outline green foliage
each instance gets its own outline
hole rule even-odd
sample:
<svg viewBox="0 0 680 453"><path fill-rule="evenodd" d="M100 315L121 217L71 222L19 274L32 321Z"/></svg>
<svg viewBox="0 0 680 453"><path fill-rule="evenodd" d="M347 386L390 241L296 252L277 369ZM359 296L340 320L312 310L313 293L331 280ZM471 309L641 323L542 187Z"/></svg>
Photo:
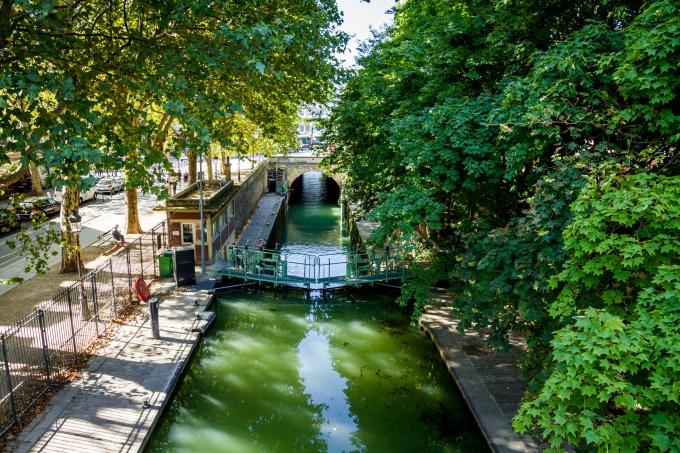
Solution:
<svg viewBox="0 0 680 453"><path fill-rule="evenodd" d="M599 175L591 177L572 207L575 217L565 232L565 247L568 257L561 272L553 277L553 286L560 284L562 290L550 306L550 314L568 324L574 318L576 322L558 331L552 341L552 372L535 399L525 404L515 422L515 427L522 432L535 425L555 449L565 441L580 447L614 450L650 450L671 451L678 448L677 432L680 428L680 355L680 220L680 176L668 177L646 173L622 175L606 167Z"/></svg>
<svg viewBox="0 0 680 453"><path fill-rule="evenodd" d="M170 170L167 152L174 150L176 155L188 145L193 154L203 154L216 142L243 154L233 137L247 135L248 147L264 151L288 144L295 129L295 115L299 104L326 100L337 76L335 53L343 47L347 37L336 29L341 19L334 0L265 1L261 2L191 0L187 2L106 1L88 0L75 5L56 1L0 1L0 162L8 161L10 153L18 153L23 163L32 162L49 168L50 179L56 186L82 187L92 183L87 175L96 168L125 170L126 187L163 194L157 183L161 171L151 172L150 168ZM135 203L129 203L128 219L136 218ZM181 133L172 134L171 126L181 126ZM67 219L70 211L61 213Z"/></svg>
<svg viewBox="0 0 680 453"><path fill-rule="evenodd" d="M680 33L680 4L671 0L648 2L631 26L625 29L624 34L626 49L622 62L615 74L621 92L631 104L619 114L625 122L647 121L651 130L670 136L669 144L680 142L680 117L677 107L680 85L677 70L680 59L680 42L677 37Z"/></svg>
<svg viewBox="0 0 680 453"><path fill-rule="evenodd" d="M552 341L554 369L538 396L522 407L514 425L520 432L537 425L553 449L558 449L564 442L587 449L615 451L677 451L680 447L680 441L677 434L680 429L679 395L680 355L680 265L664 266L658 268L652 284L639 295L635 309L627 315L628 322L604 309L590 308L584 310L573 325L559 330Z"/></svg>
<svg viewBox="0 0 680 453"><path fill-rule="evenodd" d="M666 396L640 403L643 388L656 388L647 372L678 345L678 339L650 321L643 329L641 319L657 319L658 311L640 308L661 296L660 269L670 272L678 265L679 164L678 147L680 36L678 3L670 0L646 1L476 1L410 0L396 6L395 26L371 40L355 74L349 79L324 129L334 150L324 163L333 171L344 172L343 194L381 225L374 240L400 240L413 246L415 274L404 286L402 301L416 298L416 310L427 303L429 286L446 278L456 296L454 311L463 326L484 329L495 347L505 348L509 331L523 333L529 349L522 366L530 380L530 393L517 427L537 429L557 449L565 442L588 449L672 450L678 401ZM599 376L607 380L594 389L603 401L567 395ZM572 376L586 351L595 356L583 376ZM658 379L674 388L674 365L669 363ZM629 349L639 352L639 358L627 357ZM629 395L640 406L631 411ZM607 337L587 340L598 332Z"/></svg>
<svg viewBox="0 0 680 453"><path fill-rule="evenodd" d="M541 179L536 182L534 195L526 199L527 205L522 217L513 217L505 226L489 229L478 221L478 228L465 236L465 252L459 259L459 265L449 274L461 287L456 312L461 318L465 327L479 327L488 328L491 342L498 347L504 347L508 331L515 330L532 332L527 337L529 362L536 361L531 369L540 368L545 360L545 348L550 338L546 331L553 323L547 314L547 305L557 292L545 283L555 272L564 260L562 233L564 226L571 218L569 204L575 197L582 184L583 165L578 158L566 159L556 157ZM564 194L557 198L556 193Z"/></svg>
<svg viewBox="0 0 680 453"><path fill-rule="evenodd" d="M572 316L578 309L586 307L601 307L612 313L624 316L637 299L639 292L648 286L658 267L663 264L668 265L678 262L680 254L680 177L668 177L647 173L623 176L609 170L602 174L591 177L579 197L571 206L575 218L564 233L565 247L569 253L569 259L564 265L560 273L552 277L552 286L561 286L561 292L550 307L551 317L560 318Z"/></svg>

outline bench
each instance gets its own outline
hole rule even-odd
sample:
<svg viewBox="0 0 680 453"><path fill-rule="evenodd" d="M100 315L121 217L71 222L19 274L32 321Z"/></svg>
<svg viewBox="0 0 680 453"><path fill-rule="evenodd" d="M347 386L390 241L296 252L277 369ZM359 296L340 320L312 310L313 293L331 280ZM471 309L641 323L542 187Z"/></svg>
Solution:
<svg viewBox="0 0 680 453"><path fill-rule="evenodd" d="M92 245L92 246L97 248L99 255L108 255L112 253L120 248L124 248L127 244L116 241L111 237L111 231L100 234Z"/></svg>

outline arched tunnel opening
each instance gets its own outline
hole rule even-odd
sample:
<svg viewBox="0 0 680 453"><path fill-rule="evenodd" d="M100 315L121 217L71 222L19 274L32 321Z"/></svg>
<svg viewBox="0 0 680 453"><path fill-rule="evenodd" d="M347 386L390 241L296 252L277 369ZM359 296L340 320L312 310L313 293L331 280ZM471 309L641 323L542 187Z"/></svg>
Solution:
<svg viewBox="0 0 680 453"><path fill-rule="evenodd" d="M332 178L320 172L307 172L295 179L290 187L290 203L299 203L303 202L308 203L338 203L341 189L337 182Z"/></svg>

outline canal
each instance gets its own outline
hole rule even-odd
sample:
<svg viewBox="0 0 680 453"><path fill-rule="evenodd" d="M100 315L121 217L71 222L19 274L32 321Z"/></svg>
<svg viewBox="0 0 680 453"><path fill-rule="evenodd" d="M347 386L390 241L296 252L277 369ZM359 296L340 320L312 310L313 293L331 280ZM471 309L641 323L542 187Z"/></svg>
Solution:
<svg viewBox="0 0 680 453"><path fill-rule="evenodd" d="M147 452L470 452L488 451L471 414L431 343L409 323L409 313L394 303L394 296L375 289L344 294L332 293L324 297L295 290L284 292L258 291L230 293L218 301L218 321L199 346L184 378L147 447ZM282 249L291 253L346 254L348 244L342 233L336 189L319 174L307 173L295 189L284 227L277 233Z"/></svg>

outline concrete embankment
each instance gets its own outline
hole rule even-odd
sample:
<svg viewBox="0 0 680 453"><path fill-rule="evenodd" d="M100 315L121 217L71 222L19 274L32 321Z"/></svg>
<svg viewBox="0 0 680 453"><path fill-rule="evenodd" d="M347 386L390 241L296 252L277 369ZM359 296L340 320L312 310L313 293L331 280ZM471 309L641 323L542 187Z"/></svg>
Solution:
<svg viewBox="0 0 680 453"><path fill-rule="evenodd" d="M348 230L350 241L353 245L367 244L373 232L380 226L379 222L370 221L360 218L357 214L357 206L351 205L344 202L342 204L342 211L343 221Z"/></svg>
<svg viewBox="0 0 680 453"><path fill-rule="evenodd" d="M242 231L238 240L238 245L243 246L257 247L262 243L264 247L272 248L271 240L274 229L280 216L285 210L286 197L273 193L267 193L262 196L259 201L255 210L248 220Z"/></svg>
<svg viewBox="0 0 680 453"><path fill-rule="evenodd" d="M97 352L80 379L69 385L54 396L45 411L23 430L10 448L14 452L134 452L142 450L168 401L200 339L200 331L205 331L210 315L206 310L211 299L210 292L187 288L173 291L159 300L161 339L152 339L148 318L148 309L144 306L141 313L120 327L106 347ZM160 287L156 286L152 292L158 292Z"/></svg>
<svg viewBox="0 0 680 453"><path fill-rule="evenodd" d="M519 372L518 363L523 346L520 340L512 341L509 352L495 352L486 348L484 342L484 337L474 331L466 330L462 333L458 331L458 321L451 316L451 301L446 295L434 295L435 304L427 309L419 320L419 324L432 340L465 399L492 451L501 453L520 452L535 452L540 450L529 438L517 435L512 428L511 423L518 410L526 385Z"/></svg>

